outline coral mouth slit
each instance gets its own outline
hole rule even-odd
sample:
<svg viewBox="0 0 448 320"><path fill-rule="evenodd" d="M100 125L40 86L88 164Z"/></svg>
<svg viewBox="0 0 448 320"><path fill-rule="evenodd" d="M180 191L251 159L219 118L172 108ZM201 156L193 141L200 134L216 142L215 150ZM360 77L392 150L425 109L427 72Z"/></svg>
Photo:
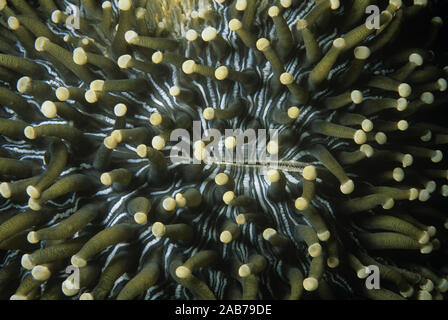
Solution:
<svg viewBox="0 0 448 320"><path fill-rule="evenodd" d="M445 299L448 288L447 241L448 217L445 210L448 194L447 156L448 131L439 113L446 100L448 67L441 65L437 43L443 20L433 16L435 5L426 1L283 0L107 1L81 1L39 0L30 4L25 1L0 1L0 258L0 298L13 300L194 299ZM380 8L379 29L369 29L365 23L365 8L372 3ZM380 271L381 290L370 290L364 285L373 265ZM69 19L67 4L80 5L80 18ZM79 288L65 271L67 267L79 271ZM249 152L254 144L259 157L253 162ZM419 34L407 32L418 20ZM256 144L248 138L249 132L255 132ZM275 129L276 136L260 136ZM233 157L215 157L226 152Z"/></svg>

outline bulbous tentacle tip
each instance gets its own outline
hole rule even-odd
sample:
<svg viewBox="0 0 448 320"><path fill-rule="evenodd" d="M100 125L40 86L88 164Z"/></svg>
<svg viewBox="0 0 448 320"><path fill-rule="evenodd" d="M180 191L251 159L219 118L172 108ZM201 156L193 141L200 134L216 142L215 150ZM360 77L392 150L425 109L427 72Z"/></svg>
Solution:
<svg viewBox="0 0 448 320"><path fill-rule="evenodd" d="M31 244L35 244L39 242L40 240L38 235L37 232L33 231L32 231L28 233L27 238L28 242L33 243Z"/></svg>
<svg viewBox="0 0 448 320"><path fill-rule="evenodd" d="M51 272L47 266L39 265L36 266L32 268L32 274L33 278L40 281L44 281L48 280L51 276Z"/></svg>
<svg viewBox="0 0 448 320"><path fill-rule="evenodd" d="M10 300L29 300L28 297L27 297L23 295L19 295L15 294L14 296L13 294L10 298Z"/></svg>
<svg viewBox="0 0 448 320"><path fill-rule="evenodd" d="M340 262L339 258L335 257L330 257L327 259L327 263L328 267L333 269L338 267L340 263Z"/></svg>
<svg viewBox="0 0 448 320"><path fill-rule="evenodd" d="M177 277L178 277L182 279L188 278L191 274L191 270L184 266L179 266L176 270L175 272Z"/></svg>
<svg viewBox="0 0 448 320"><path fill-rule="evenodd" d="M85 292L87 293L83 293L79 298L79 300L95 300L93 294L91 293Z"/></svg>
<svg viewBox="0 0 448 320"><path fill-rule="evenodd" d="M340 191L344 194L349 194L353 192L355 187L354 182L350 179L340 185Z"/></svg>
<svg viewBox="0 0 448 320"><path fill-rule="evenodd" d="M32 270L35 266L36 265L31 262L30 255L28 254L24 254L21 259L21 264L24 268L28 270Z"/></svg>
<svg viewBox="0 0 448 320"><path fill-rule="evenodd" d="M0 185L0 193L2 196L2 197L7 199L11 197L12 195L11 189L8 183L4 182L3 181Z"/></svg>
<svg viewBox="0 0 448 320"><path fill-rule="evenodd" d="M71 257L71 262L73 266L80 268L85 267L87 265L87 261L81 257L75 255Z"/></svg>
<svg viewBox="0 0 448 320"><path fill-rule="evenodd" d="M240 267L238 271L239 276L243 278L247 277L252 274L251 273L250 267L246 264L245 264L241 266Z"/></svg>
<svg viewBox="0 0 448 320"><path fill-rule="evenodd" d="M437 286L437 288L438 288L440 292L444 293L448 291L448 280L445 278L443 278L439 283Z"/></svg>
<svg viewBox="0 0 448 320"><path fill-rule="evenodd" d="M303 280L303 286L305 290L309 291L313 291L317 290L319 284L317 279L313 278L314 277L310 277Z"/></svg>

